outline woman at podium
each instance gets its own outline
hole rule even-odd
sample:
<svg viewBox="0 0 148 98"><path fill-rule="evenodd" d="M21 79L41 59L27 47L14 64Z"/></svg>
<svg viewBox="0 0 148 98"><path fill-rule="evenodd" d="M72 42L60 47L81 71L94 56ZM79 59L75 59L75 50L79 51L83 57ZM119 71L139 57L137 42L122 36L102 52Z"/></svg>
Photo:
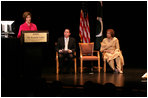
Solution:
<svg viewBox="0 0 148 98"><path fill-rule="evenodd" d="M25 21L25 23L20 25L19 31L17 37L18 38L22 37L21 36L21 31L37 31L37 26L33 23L31 23L31 16L32 16L30 12L24 12L23 15L23 17Z"/></svg>

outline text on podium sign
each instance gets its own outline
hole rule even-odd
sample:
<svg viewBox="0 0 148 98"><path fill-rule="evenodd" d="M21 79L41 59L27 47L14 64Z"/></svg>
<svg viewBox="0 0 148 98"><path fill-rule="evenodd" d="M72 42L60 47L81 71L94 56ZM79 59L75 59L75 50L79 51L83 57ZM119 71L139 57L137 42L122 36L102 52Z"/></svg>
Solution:
<svg viewBox="0 0 148 98"><path fill-rule="evenodd" d="M25 43L32 42L47 42L47 33L38 33L32 32L34 33L24 33L24 41Z"/></svg>

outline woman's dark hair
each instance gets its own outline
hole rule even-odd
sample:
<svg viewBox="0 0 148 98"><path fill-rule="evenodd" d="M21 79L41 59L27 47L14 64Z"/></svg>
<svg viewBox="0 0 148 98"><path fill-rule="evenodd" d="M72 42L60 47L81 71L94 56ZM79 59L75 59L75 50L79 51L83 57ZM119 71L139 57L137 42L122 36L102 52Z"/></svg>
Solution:
<svg viewBox="0 0 148 98"><path fill-rule="evenodd" d="M105 32L110 32L112 37L116 36L115 35L115 31L112 29L107 29L107 31Z"/></svg>
<svg viewBox="0 0 148 98"><path fill-rule="evenodd" d="M23 13L23 17L25 21L26 19L26 18L29 14L32 18L32 14L31 13L26 11L26 12Z"/></svg>

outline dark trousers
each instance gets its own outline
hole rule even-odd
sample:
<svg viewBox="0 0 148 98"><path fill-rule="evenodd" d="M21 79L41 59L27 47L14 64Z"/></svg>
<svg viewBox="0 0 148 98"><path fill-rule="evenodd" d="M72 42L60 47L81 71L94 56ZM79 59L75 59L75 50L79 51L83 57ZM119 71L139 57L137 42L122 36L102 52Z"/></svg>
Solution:
<svg viewBox="0 0 148 98"><path fill-rule="evenodd" d="M74 56L73 53L69 53L65 52L67 53L59 53L59 64L60 72L69 73L71 72L71 68L73 64L73 60Z"/></svg>

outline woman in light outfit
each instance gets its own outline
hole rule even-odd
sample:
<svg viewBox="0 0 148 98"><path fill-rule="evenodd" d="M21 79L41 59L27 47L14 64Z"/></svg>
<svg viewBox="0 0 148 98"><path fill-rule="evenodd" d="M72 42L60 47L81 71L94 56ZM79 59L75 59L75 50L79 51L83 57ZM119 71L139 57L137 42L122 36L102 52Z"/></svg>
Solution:
<svg viewBox="0 0 148 98"><path fill-rule="evenodd" d="M114 36L114 30L112 29L108 29L107 32L107 38L104 38L101 44L101 48L100 51L105 53L104 55L104 59L107 60L107 61L112 69L114 71L119 73L123 73L122 68L122 67L124 64L124 60L122 54L120 50L119 42L117 38L115 37ZM114 59L115 59L117 67L118 68L115 68L114 63Z"/></svg>

